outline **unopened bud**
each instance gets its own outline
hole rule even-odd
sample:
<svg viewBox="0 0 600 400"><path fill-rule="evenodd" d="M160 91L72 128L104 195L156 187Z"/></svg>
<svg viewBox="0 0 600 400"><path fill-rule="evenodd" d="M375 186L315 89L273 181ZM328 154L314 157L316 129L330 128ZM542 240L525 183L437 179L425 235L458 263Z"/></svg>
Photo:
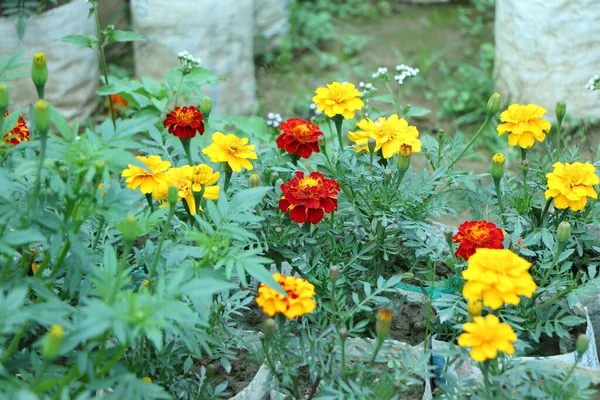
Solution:
<svg viewBox="0 0 600 400"><path fill-rule="evenodd" d="M53 325L49 330L45 337L42 347L42 354L44 358L48 361L53 361L58 356L63 341L64 335L64 328L60 325Z"/></svg>
<svg viewBox="0 0 600 400"><path fill-rule="evenodd" d="M522 165L522 169L524 173L526 173L528 172L530 168L530 164L529 160L523 160Z"/></svg>
<svg viewBox="0 0 600 400"><path fill-rule="evenodd" d="M141 231L137 224L137 220L135 216L130 214L131 215L127 215L124 221L120 226L120 229L124 239L131 241L135 240L138 236Z"/></svg>
<svg viewBox="0 0 600 400"><path fill-rule="evenodd" d="M69 170L68 167L65 166L61 166L58 171L59 176L62 180L66 182L68 179L69 174Z"/></svg>
<svg viewBox="0 0 600 400"><path fill-rule="evenodd" d="M489 99L487 105L487 110L488 114L492 115L496 114L499 110L500 109L502 100L500 95L498 93L494 93Z"/></svg>
<svg viewBox="0 0 600 400"><path fill-rule="evenodd" d="M178 188L176 186L172 185L168 188L167 200L172 205L170 206L175 206L178 200L179 194Z"/></svg>
<svg viewBox="0 0 600 400"><path fill-rule="evenodd" d="M372 138L369 138L367 142L367 146L370 153L374 153L377 143L376 139Z"/></svg>
<svg viewBox="0 0 600 400"><path fill-rule="evenodd" d="M5 111L8 107L10 101L9 97L9 93L7 85L3 83L0 83L0 118L4 116L3 115Z"/></svg>
<svg viewBox="0 0 600 400"><path fill-rule="evenodd" d="M413 149L411 145L404 143L400 146L398 153L400 156L405 157L407 158L411 156L413 152Z"/></svg>
<svg viewBox="0 0 600 400"><path fill-rule="evenodd" d="M379 309L376 325L376 334L378 339L381 340L385 339L389 333L391 329L391 323L393 314L391 310L387 309Z"/></svg>
<svg viewBox="0 0 600 400"><path fill-rule="evenodd" d="M273 171L270 176L270 181L272 185L275 185L277 181L278 181L280 177L278 172L277 171Z"/></svg>
<svg viewBox="0 0 600 400"><path fill-rule="evenodd" d="M467 306L467 311L469 315L473 317L477 316L481 316L482 310L482 302L481 300L477 300L475 301L468 301Z"/></svg>
<svg viewBox="0 0 600 400"><path fill-rule="evenodd" d="M565 101L560 101L556 103L555 109L555 113L558 120L560 124L564 118L566 114L567 105Z"/></svg>
<svg viewBox="0 0 600 400"><path fill-rule="evenodd" d="M398 170L401 174L403 174L409 169L410 165L410 155L408 156L404 156L400 154L398 158L398 162L397 166Z"/></svg>
<svg viewBox="0 0 600 400"><path fill-rule="evenodd" d="M101 177L104 171L106 164L103 160L95 160L94 163L94 165L96 169L96 175L99 177Z"/></svg>
<svg viewBox="0 0 600 400"><path fill-rule="evenodd" d="M339 267L338 267L335 265L334 265L329 268L329 277L332 282L336 282L339 277Z"/></svg>
<svg viewBox="0 0 600 400"><path fill-rule="evenodd" d="M47 101L41 99L36 102L34 109L34 120L36 129L41 135L45 135L48 131L50 126L50 116L49 105Z"/></svg>
<svg viewBox="0 0 600 400"><path fill-rule="evenodd" d="M251 188L255 188L260 186L261 182L260 177L258 174L254 173L252 173L249 178L248 181L248 187Z"/></svg>
<svg viewBox="0 0 600 400"><path fill-rule="evenodd" d="M150 280L146 279L144 279L141 284L140 287L140 291L142 288L149 287L151 283Z"/></svg>
<svg viewBox="0 0 600 400"><path fill-rule="evenodd" d="M320 135L322 136L318 136L317 141L320 149L324 149L326 145L326 139L324 135Z"/></svg>
<svg viewBox="0 0 600 400"><path fill-rule="evenodd" d="M146 376L147 377L142 378L142 382L143 381L147 383L152 383L152 379L150 377Z"/></svg>
<svg viewBox="0 0 600 400"><path fill-rule="evenodd" d="M199 106L199 109L205 119L208 120L213 106L213 101L211 97L205 96L202 100Z"/></svg>
<svg viewBox="0 0 600 400"><path fill-rule="evenodd" d="M579 356L581 357L587 350L589 346L589 341L588 337L584 334L580 334L577 339L576 342L576 350Z"/></svg>
<svg viewBox="0 0 600 400"><path fill-rule="evenodd" d="M568 221L563 221L558 225L557 230L557 240L559 244L565 244L569 241L571 234L571 226Z"/></svg>
<svg viewBox="0 0 600 400"><path fill-rule="evenodd" d="M505 173L505 158L504 154L500 153L496 153L492 158L492 162L491 173L493 179L497 181L501 180Z"/></svg>
<svg viewBox="0 0 600 400"><path fill-rule="evenodd" d="M388 169L385 169L383 173L383 176L384 180L388 181L392 179L393 174L392 170Z"/></svg>
<svg viewBox="0 0 600 400"><path fill-rule="evenodd" d="M32 80L38 91L38 95L40 99L44 99L44 87L47 81L48 77L48 72L45 53L35 53L33 57L33 61L31 73Z"/></svg>
<svg viewBox="0 0 600 400"><path fill-rule="evenodd" d="M267 319L266 319L263 325L263 333L267 339L271 337L275 334L276 330L276 323L274 319L273 318L269 318Z"/></svg>
<svg viewBox="0 0 600 400"><path fill-rule="evenodd" d="M348 330L344 327L338 331L339 336L342 341L345 341L348 337L349 333Z"/></svg>

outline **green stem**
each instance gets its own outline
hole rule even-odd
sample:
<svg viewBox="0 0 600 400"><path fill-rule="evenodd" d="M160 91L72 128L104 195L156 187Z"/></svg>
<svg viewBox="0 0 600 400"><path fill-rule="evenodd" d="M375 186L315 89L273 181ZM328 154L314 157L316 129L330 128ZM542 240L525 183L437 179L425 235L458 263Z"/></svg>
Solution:
<svg viewBox="0 0 600 400"><path fill-rule="evenodd" d="M500 211L500 216L502 220L504 227L508 226L507 225L507 222L505 214L505 210L503 202L503 198L501 190L501 180L499 179L494 179L494 184L498 202L498 204Z"/></svg>
<svg viewBox="0 0 600 400"><path fill-rule="evenodd" d="M336 306L336 299L335 294L336 284L336 280L332 280L331 298L332 318L332 324L335 325L336 321L336 311L337 313Z"/></svg>
<svg viewBox="0 0 600 400"><path fill-rule="evenodd" d="M547 201L540 217L539 225L541 226L543 223L544 218L548 211L551 204L552 204L553 198L549 198Z"/></svg>
<svg viewBox="0 0 600 400"><path fill-rule="evenodd" d="M274 364L271 358L269 350L269 346L267 345L268 339L264 337L261 341L261 342L263 349L264 354L265 352L265 359L270 370L276 381L278 382L280 381Z"/></svg>
<svg viewBox="0 0 600 400"><path fill-rule="evenodd" d="M100 237L104 227L105 221L105 220L104 216L100 216L98 224L98 226L96 234L92 244L92 250L95 250L99 242Z"/></svg>
<svg viewBox="0 0 600 400"><path fill-rule="evenodd" d="M344 148L343 143L342 135L343 121L344 119L342 115L337 115L332 118L334 122L336 128L340 149L341 151Z"/></svg>
<svg viewBox="0 0 600 400"><path fill-rule="evenodd" d="M175 213L176 204L170 204L169 208L170 206L168 217L165 223L165 227L164 227L154 259L150 272L150 278L154 277L160 256L161 250L169 230L171 221Z"/></svg>
<svg viewBox="0 0 600 400"><path fill-rule="evenodd" d="M93 13L94 13L96 28L98 44L98 50L100 58L102 71L105 81L105 85L109 85L108 70L104 52L104 44L103 46L101 27L98 13L96 8L94 8ZM113 128L116 128L116 115L111 95L108 96L109 106L110 112L113 125Z"/></svg>
<svg viewBox="0 0 600 400"><path fill-rule="evenodd" d="M426 351L428 348L428 338L430 329L432 309L432 301L434 289L434 285L436 276L436 269L437 265L434 261L433 266L432 275L429 287L428 303L427 316L425 333L424 342L424 350Z"/></svg>
<svg viewBox="0 0 600 400"><path fill-rule="evenodd" d="M567 383L575 370L576 369L579 362L581 361L583 354L581 354L577 353L575 362L569 370L568 373L563 381L565 383Z"/></svg>
<svg viewBox="0 0 600 400"><path fill-rule="evenodd" d="M120 349L114 354L104 368L99 371L98 376L102 377L114 367L118 362L125 352L126 351L126 347L125 345L121 345Z"/></svg>
<svg viewBox="0 0 600 400"><path fill-rule="evenodd" d="M384 340L383 336L382 338L378 337L376 340L376 346L370 360L370 364L372 367L375 362L376 357L380 350Z"/></svg>
<svg viewBox="0 0 600 400"><path fill-rule="evenodd" d="M492 115L488 112L484 121L477 132L474 136L455 160L449 165L449 169L455 165L472 146L487 126L490 120Z"/></svg>
<svg viewBox="0 0 600 400"><path fill-rule="evenodd" d="M40 137L40 157L36 174L36 178L32 194L29 200L26 215L32 210L33 205L38 201L41 184L41 178L47 146L47 134L42 134Z"/></svg>
<svg viewBox="0 0 600 400"><path fill-rule="evenodd" d="M45 86L43 85L36 85L36 89L38 94L38 98L40 99L44 99L45 91Z"/></svg>
<svg viewBox="0 0 600 400"><path fill-rule="evenodd" d="M562 118L558 118L557 121L556 141L557 159L558 160L560 159L561 139L561 132Z"/></svg>
<svg viewBox="0 0 600 400"><path fill-rule="evenodd" d="M225 178L223 192L226 193L230 183L233 171L232 170L228 163L226 163L224 167L225 171Z"/></svg>
<svg viewBox="0 0 600 400"><path fill-rule="evenodd" d="M346 338L343 338L342 341L341 353L342 371L342 379L345 380L346 380L346 351L345 346Z"/></svg>
<svg viewBox="0 0 600 400"><path fill-rule="evenodd" d="M149 193L145 194L145 195L148 205L151 210L151 212L154 212L155 210L153 202L152 194Z"/></svg>
<svg viewBox="0 0 600 400"><path fill-rule="evenodd" d="M544 287L550 276L550 275L554 269L558 262L558 260L563 251L566 244L559 243L556 250L551 266L548 268L544 274L539 286L540 288Z"/></svg>
<svg viewBox="0 0 600 400"><path fill-rule="evenodd" d="M5 364L9 359L14 351L18 349L18 346L27 329L28 323L24 323L19 330L15 335L7 348L4 352L1 359L0 358L0 363Z"/></svg>
<svg viewBox="0 0 600 400"><path fill-rule="evenodd" d="M184 139L180 139L185 152L187 158L189 163L189 165L193 166L194 165L191 153L190 147L190 143L191 139L190 138L186 138Z"/></svg>

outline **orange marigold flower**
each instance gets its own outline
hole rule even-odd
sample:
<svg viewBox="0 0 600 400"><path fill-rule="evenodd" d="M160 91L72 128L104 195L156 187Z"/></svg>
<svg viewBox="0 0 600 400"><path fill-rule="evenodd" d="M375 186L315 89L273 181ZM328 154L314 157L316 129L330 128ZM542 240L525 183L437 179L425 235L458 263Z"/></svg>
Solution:
<svg viewBox="0 0 600 400"><path fill-rule="evenodd" d="M307 158L314 152L319 152L318 137L323 135L319 127L308 121L296 118L292 118L282 123L279 128L282 133L276 138L277 147L291 154L296 154L300 157Z"/></svg>
<svg viewBox="0 0 600 400"><path fill-rule="evenodd" d="M512 104L505 111L500 114L500 119L503 123L497 126L498 137L509 131L508 140L509 145L514 146L519 146L525 149L534 145L535 141L544 142L546 134L551 128L551 123L541 118L547 111L539 106L531 104L526 105Z"/></svg>
<svg viewBox="0 0 600 400"><path fill-rule="evenodd" d="M167 127L169 132L181 139L186 139L193 138L197 131L201 136L205 130L202 113L194 106L187 106L185 107L175 107L175 109L168 114L163 124L166 129Z"/></svg>
<svg viewBox="0 0 600 400"><path fill-rule="evenodd" d="M283 314L286 318L291 319L313 312L316 307L316 301L312 298L315 294L314 285L303 279L291 276L286 276L278 273L274 273L273 277L287 294L287 297L270 287L264 284L260 285L256 299L257 304L262 308L263 312L271 317L278 313Z"/></svg>
<svg viewBox="0 0 600 400"><path fill-rule="evenodd" d="M128 101L119 94L111 94L110 97L112 101L114 109L116 114L122 114L123 111L127 109L128 105ZM107 112L108 113L110 113L110 106L109 99L107 96L105 99L105 104Z"/></svg>
<svg viewBox="0 0 600 400"><path fill-rule="evenodd" d="M458 227L458 231L452 238L454 242L460 244L455 253L455 257L462 257L466 260L475 253L477 248L503 249L503 243L504 235L503 231L492 222L484 221L466 221Z"/></svg>
<svg viewBox="0 0 600 400"><path fill-rule="evenodd" d="M10 144L17 145L24 141L29 141L30 137L30 133L26 123L21 114L14 127L8 132L4 136L2 141L6 144ZM9 112L7 110L4 116L5 120L9 115Z"/></svg>
<svg viewBox="0 0 600 400"><path fill-rule="evenodd" d="M290 218L294 221L300 223L306 222L311 224L315 224L321 221L325 213L329 213L337 209L338 205L338 201L337 196L340 190L340 186L335 180L326 178L320 172L313 172L309 175L305 177L304 172L297 171L294 178L285 182L281 187L283 194L279 202L279 207L283 213L289 210Z"/></svg>

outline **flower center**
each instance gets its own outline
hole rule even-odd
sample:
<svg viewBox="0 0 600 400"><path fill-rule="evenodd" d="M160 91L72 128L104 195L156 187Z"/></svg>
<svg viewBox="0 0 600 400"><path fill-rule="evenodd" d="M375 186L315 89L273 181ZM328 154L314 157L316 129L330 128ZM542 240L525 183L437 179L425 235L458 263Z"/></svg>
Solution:
<svg viewBox="0 0 600 400"><path fill-rule="evenodd" d="M194 119L194 114L193 110L178 110L177 113L177 118L179 123L184 123L188 124L188 125L192 123Z"/></svg>
<svg viewBox="0 0 600 400"><path fill-rule="evenodd" d="M338 87L340 88L335 88L331 90L331 98L337 103L342 103L346 100L347 96L347 91L342 87Z"/></svg>
<svg viewBox="0 0 600 400"><path fill-rule="evenodd" d="M583 175L579 169L568 169L566 172L566 185L570 186L571 187L575 186L580 185L583 181L584 176Z"/></svg>
<svg viewBox="0 0 600 400"><path fill-rule="evenodd" d="M480 226L474 226L469 229L468 233L472 242L474 242L479 245L483 243L487 240L489 233L487 229L479 227Z"/></svg>
<svg viewBox="0 0 600 400"><path fill-rule="evenodd" d="M305 124L300 124L302 125L298 125L292 129L293 133L300 138L305 138L305 137L310 135L311 131Z"/></svg>
<svg viewBox="0 0 600 400"><path fill-rule="evenodd" d="M304 177L299 183L299 187L303 189L308 188L306 187L311 188L319 185L319 181L313 178L309 177Z"/></svg>

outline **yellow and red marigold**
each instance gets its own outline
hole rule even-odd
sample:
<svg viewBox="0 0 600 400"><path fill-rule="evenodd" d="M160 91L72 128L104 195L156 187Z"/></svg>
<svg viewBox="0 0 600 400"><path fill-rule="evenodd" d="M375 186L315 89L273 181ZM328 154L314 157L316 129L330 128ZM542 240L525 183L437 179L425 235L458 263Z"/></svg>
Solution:
<svg viewBox="0 0 600 400"><path fill-rule="evenodd" d="M307 158L314 152L319 152L318 137L323 135L319 127L308 121L296 118L291 118L281 124L279 128L282 133L276 138L277 147L291 154L296 154L300 157Z"/></svg>
<svg viewBox="0 0 600 400"><path fill-rule="evenodd" d="M29 141L30 137L30 133L26 123L21 114L14 127L8 132L4 136L2 141L6 144L10 144L17 145L24 141ZM9 115L9 112L7 110L4 116L5 120Z"/></svg>
<svg viewBox="0 0 600 400"><path fill-rule="evenodd" d="M494 224L493 222L483 221L466 221L458 227L458 231L452 238L454 242L460 244L455 253L455 257L463 257L466 261L475 253L478 248L503 249L503 243L504 235L503 231Z"/></svg>
<svg viewBox="0 0 600 400"><path fill-rule="evenodd" d="M281 187L283 194L279 202L279 207L282 212L289 211L290 218L294 221L300 223L304 223L315 224L321 221L325 214L337 210L338 204L337 196L341 187L335 180L326 178L320 172L313 172L309 175L305 177L304 172L297 171L294 178L285 182Z"/></svg>
<svg viewBox="0 0 600 400"><path fill-rule="evenodd" d="M187 106L183 107L175 107L175 109L168 114L163 124L166 129L167 127L169 132L181 139L189 139L194 137L197 131L201 136L204 132L204 126L203 117L200 111L195 106Z"/></svg>
<svg viewBox="0 0 600 400"><path fill-rule="evenodd" d="M278 313L283 314L286 318L291 319L313 312L316 307L316 301L312 298L315 294L314 285L303 279L291 276L286 276L278 273L274 273L273 277L287 294L287 297L263 283L259 287L256 299L257 304L262 308L263 312L271 317Z"/></svg>

